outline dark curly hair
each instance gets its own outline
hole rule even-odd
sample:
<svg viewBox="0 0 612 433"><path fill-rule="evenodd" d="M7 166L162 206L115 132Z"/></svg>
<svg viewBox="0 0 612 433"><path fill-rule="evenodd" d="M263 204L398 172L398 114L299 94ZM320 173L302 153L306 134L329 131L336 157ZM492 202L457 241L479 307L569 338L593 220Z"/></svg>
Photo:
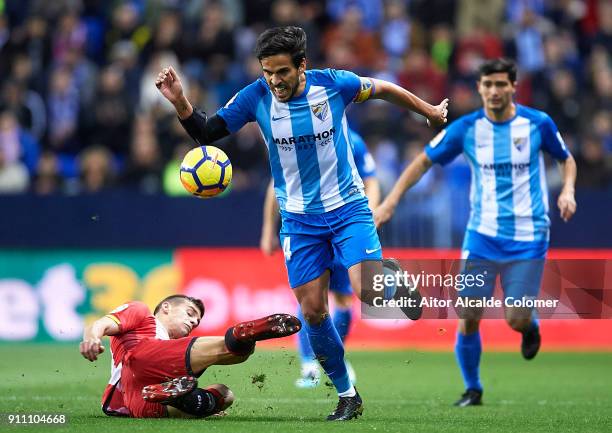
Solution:
<svg viewBox="0 0 612 433"><path fill-rule="evenodd" d="M264 58L280 54L289 54L296 68L299 67L306 56L306 33L302 28L294 26L286 26L272 28L265 31L258 37L254 52L256 57L261 61Z"/></svg>
<svg viewBox="0 0 612 433"><path fill-rule="evenodd" d="M495 73L507 73L510 81L513 83L517 80L517 67L514 61L510 59L504 58L495 58L497 59L486 60L479 68L479 78L485 75L489 75Z"/></svg>

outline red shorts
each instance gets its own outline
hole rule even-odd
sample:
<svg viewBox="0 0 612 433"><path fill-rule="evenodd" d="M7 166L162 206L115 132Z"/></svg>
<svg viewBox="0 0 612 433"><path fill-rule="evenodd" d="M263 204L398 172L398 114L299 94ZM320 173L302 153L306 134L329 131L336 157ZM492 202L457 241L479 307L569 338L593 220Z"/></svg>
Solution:
<svg viewBox="0 0 612 433"><path fill-rule="evenodd" d="M160 340L152 338L143 340L124 357L121 375L121 383L124 402L132 417L140 418L163 417L167 416L166 406L158 403L150 403L143 400L141 392L144 386L160 383L176 377L188 375L195 376L190 364L190 350L197 337L185 337L180 339Z"/></svg>

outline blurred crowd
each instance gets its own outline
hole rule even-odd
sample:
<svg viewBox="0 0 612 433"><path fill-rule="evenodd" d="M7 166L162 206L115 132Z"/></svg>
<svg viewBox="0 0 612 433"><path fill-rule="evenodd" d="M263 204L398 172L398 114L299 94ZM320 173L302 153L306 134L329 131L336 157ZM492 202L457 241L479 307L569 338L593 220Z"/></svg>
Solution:
<svg viewBox="0 0 612 433"><path fill-rule="evenodd" d="M160 68L172 64L181 76L189 99L197 106L212 114L236 92L260 75L260 65L251 53L258 34L267 27L292 24L302 26L308 34L308 68L334 67L396 82L434 104L449 96L451 121L481 105L475 89L476 69L482 60L503 55L516 59L520 70L517 101L548 112L555 121L578 163L578 186L611 190L612 179L612 0L164 0L0 0L0 193L77 194L113 189L132 189L147 194L181 194L177 173L183 154L194 145L178 123L172 106L160 96L153 82ZM365 138L378 164L379 178L387 190L402 169L434 134L420 117L373 100L350 109L349 121ZM268 178L267 155L257 127L251 124L222 143L234 165L234 189L264 188ZM469 182L467 167L460 160L446 172L433 172L422 188Z"/></svg>

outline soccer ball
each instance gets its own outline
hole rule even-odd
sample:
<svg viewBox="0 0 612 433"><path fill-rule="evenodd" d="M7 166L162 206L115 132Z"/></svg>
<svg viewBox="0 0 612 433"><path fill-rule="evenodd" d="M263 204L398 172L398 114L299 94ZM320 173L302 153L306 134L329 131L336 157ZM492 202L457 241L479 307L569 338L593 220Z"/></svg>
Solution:
<svg viewBox="0 0 612 433"><path fill-rule="evenodd" d="M186 190L197 197L206 198L217 196L224 191L229 186L232 176L232 168L231 163L225 152L214 146L203 146L190 150L185 156L181 164L180 171L180 179Z"/></svg>

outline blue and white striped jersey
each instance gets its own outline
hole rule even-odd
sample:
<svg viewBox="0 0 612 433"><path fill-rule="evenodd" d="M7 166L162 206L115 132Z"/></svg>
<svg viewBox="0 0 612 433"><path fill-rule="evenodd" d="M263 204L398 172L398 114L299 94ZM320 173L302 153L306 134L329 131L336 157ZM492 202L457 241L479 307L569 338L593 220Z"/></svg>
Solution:
<svg viewBox="0 0 612 433"><path fill-rule="evenodd" d="M505 122L493 122L486 117L483 109L461 117L436 136L425 148L426 155L435 163L446 164L462 152L471 166L471 188L470 193L471 209L468 228L484 235L510 241L547 241L549 236L548 195L542 149L558 160L564 160L570 155L555 124L546 113L516 104L516 117Z"/></svg>
<svg viewBox="0 0 612 433"><path fill-rule="evenodd" d="M362 137L356 132L349 128L349 135L351 143L353 147L353 153L357 170L362 180L376 176L376 164L370 152L369 152L366 144Z"/></svg>
<svg viewBox="0 0 612 433"><path fill-rule="evenodd" d="M281 209L290 212L316 214L328 212L354 200L364 197L363 184L356 167L348 131L345 109L353 101L359 102L365 100L372 92L371 80L359 77L352 72L328 69L306 71L306 84L302 94L286 102L277 101L263 77L238 92L217 114L224 119L230 132L237 132L246 122L257 121L267 146L276 195Z"/></svg>

